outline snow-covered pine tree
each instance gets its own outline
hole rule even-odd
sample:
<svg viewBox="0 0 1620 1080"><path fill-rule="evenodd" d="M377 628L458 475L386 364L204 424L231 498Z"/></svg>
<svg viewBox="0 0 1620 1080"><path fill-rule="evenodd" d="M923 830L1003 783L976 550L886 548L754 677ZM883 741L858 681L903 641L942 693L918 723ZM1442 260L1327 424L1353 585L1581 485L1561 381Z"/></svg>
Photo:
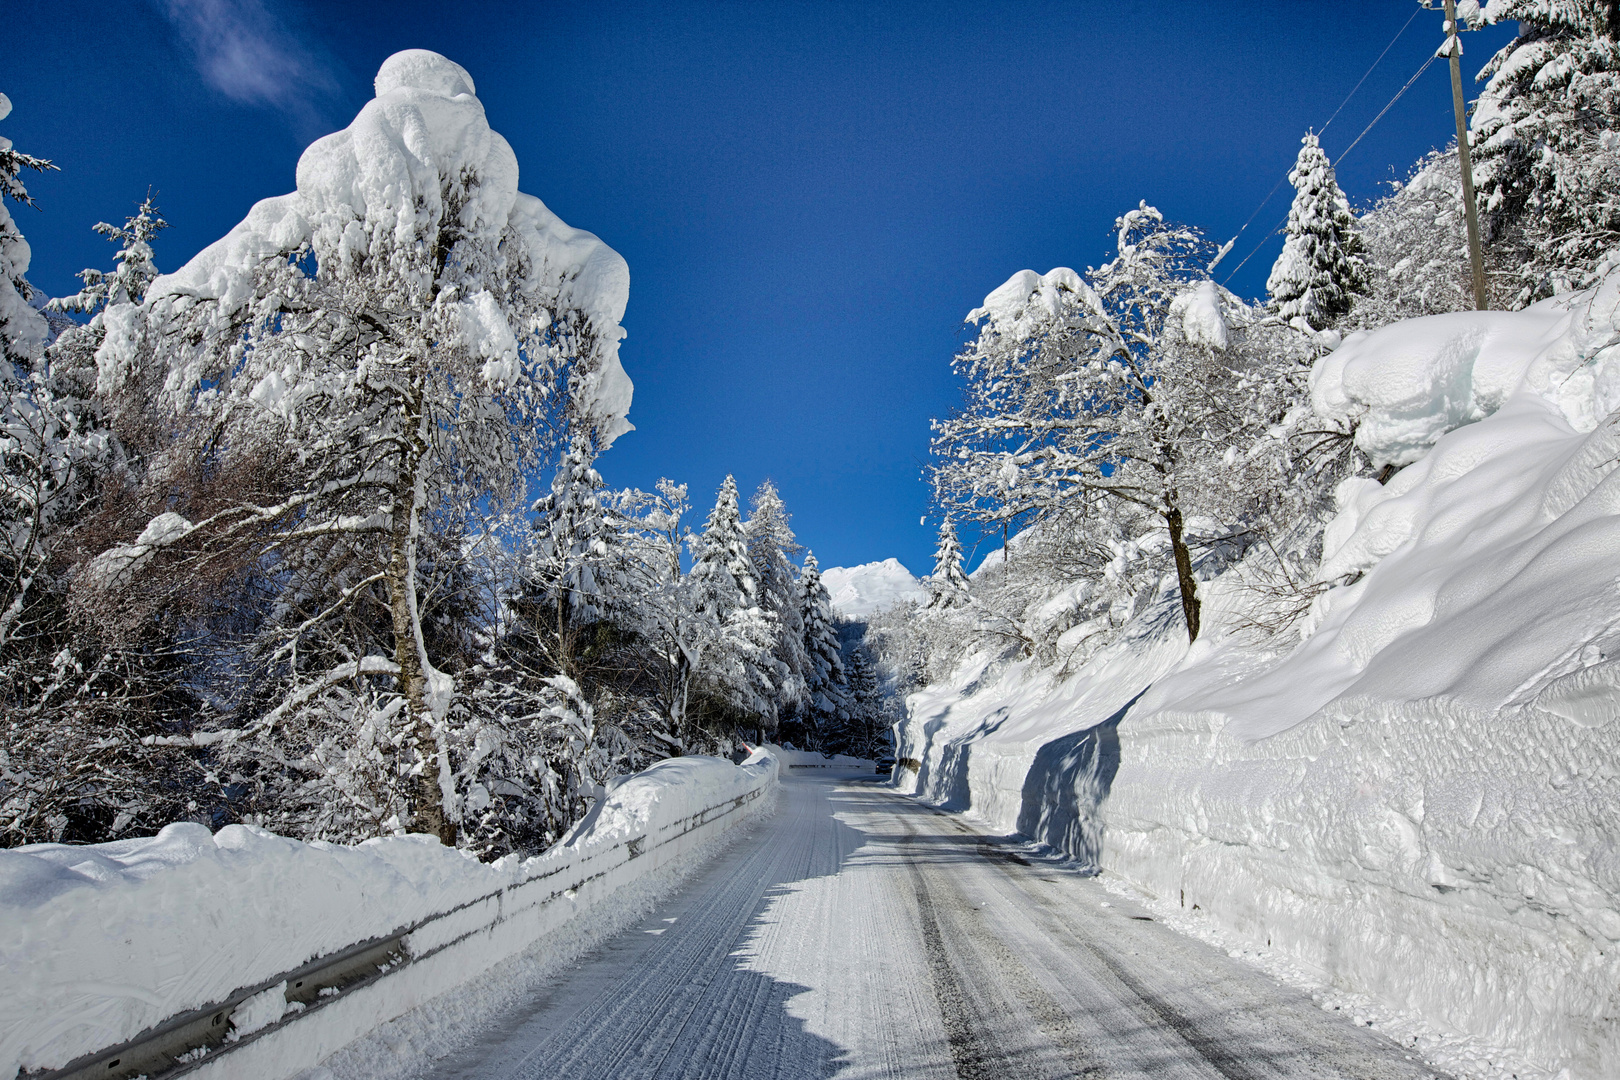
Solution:
<svg viewBox="0 0 1620 1080"><path fill-rule="evenodd" d="M195 707L175 685L173 651L154 647L149 635L139 649L108 648L94 638L95 623L79 623L69 615L67 591L80 532L97 499L98 478L117 462L117 447L86 397L91 386L73 378L61 338L47 346L51 327L34 305L42 299L26 281L30 251L4 201L0 198L0 712L5 763L0 783L0 845L45 841L96 841L114 838L132 827L155 828L171 820L184 796L157 762L166 752L141 741L153 733L152 719L169 706ZM17 204L32 205L21 171L53 168L48 161L15 151L10 142L0 137L0 189ZM10 112L10 103L0 94L0 119Z"/></svg>
<svg viewBox="0 0 1620 1080"><path fill-rule="evenodd" d="M1324 328L1349 312L1355 296L1367 291L1368 277L1354 218L1334 176L1334 171L1314 132L1302 138L1302 148L1288 178L1297 191L1287 220L1287 239L1266 283L1272 304L1282 319L1304 318L1315 330Z"/></svg>
<svg viewBox="0 0 1620 1080"><path fill-rule="evenodd" d="M457 638L425 613L457 575L469 523L490 507L514 502L565 431L584 431L602 451L625 429L631 388L617 357L629 276L623 260L593 236L562 224L539 200L517 191L518 163L505 139L490 129L469 74L441 55L414 49L391 56L377 73L376 94L347 129L315 141L300 158L295 193L258 202L243 222L177 273L154 281L141 310L145 327L109 337L98 354L102 388L116 410L160 409L176 443L156 458L142 490L152 520L83 575L86 606L132 592L122 585L140 572L152 605L173 604L203 575L231 565L260 576L271 598L258 647L261 693L233 730L234 747L264 746L260 761L287 763L298 785L347 785L370 799L354 830L407 827L453 839L462 808L456 757L465 751L451 716L458 683L435 659L435 648ZM367 758L365 768L307 759L300 748L326 743Z"/></svg>
<svg viewBox="0 0 1620 1080"><path fill-rule="evenodd" d="M704 595L703 603L723 620L737 607L756 606L758 602L758 583L742 525L735 478L728 474L717 493L716 501L694 546L691 578Z"/></svg>
<svg viewBox="0 0 1620 1080"><path fill-rule="evenodd" d="M1507 243L1524 254L1517 271L1525 290L1516 300L1522 305L1546 293L1584 284L1584 276L1620 239L1620 155L1614 133L1620 130L1620 8L1610 0L1491 0L1484 13L1490 22L1518 21L1519 34L1486 64L1479 77L1488 80L1470 120L1477 185L1490 239Z"/></svg>
<svg viewBox="0 0 1620 1080"><path fill-rule="evenodd" d="M963 554L954 523L947 515L939 528L934 560L934 570L927 583L931 596L928 606L938 608L952 608L966 603L969 595L969 581L963 569Z"/></svg>
<svg viewBox="0 0 1620 1080"><path fill-rule="evenodd" d="M802 723L807 749L823 749L843 742L844 728L850 718L849 691L836 629L833 624L829 593L821 579L818 564L813 553L807 553L798 583L798 602L801 612L804 648L807 658L807 685L808 705Z"/></svg>
<svg viewBox="0 0 1620 1080"><path fill-rule="evenodd" d="M603 506L602 478L593 466L594 456L588 435L576 434L554 472L550 493L535 504L534 542L524 572L526 597L533 603L531 618L548 667L575 680L582 677L575 660L580 648L579 632L609 616L626 598L624 554L618 544L619 535Z"/></svg>
<svg viewBox="0 0 1620 1080"><path fill-rule="evenodd" d="M785 506L773 482L766 479L752 498L752 512L743 529L758 583L759 606L776 622L775 658L778 662L772 703L777 723L807 703L806 685L809 665L805 649L806 636L792 560L802 550L795 538Z"/></svg>
<svg viewBox="0 0 1620 1080"><path fill-rule="evenodd" d="M759 586L740 516L735 478L726 476L702 533L692 543L693 563L689 578L697 610L711 620L716 628L716 639L703 655L700 673L710 697L731 715L729 721L765 726L776 715L772 697L781 678L774 653L777 631L775 620L760 607Z"/></svg>
<svg viewBox="0 0 1620 1080"><path fill-rule="evenodd" d="M24 170L45 171L57 168L48 160L17 151L9 138L0 137L0 191L5 197L0 197L0 358L7 362L7 368L31 366L39 357L48 335L47 321L30 303L36 293L25 277L31 261L31 249L6 205L6 197L19 205L35 206L22 175ZM13 109L9 98L0 92L0 120L6 119ZM18 373L12 370L2 370L0 379L10 383Z"/></svg>
<svg viewBox="0 0 1620 1080"><path fill-rule="evenodd" d="M157 234L168 226L149 192L133 216L129 217L122 228L100 221L92 229L120 246L111 273L90 267L78 273L84 287L76 295L52 299L47 306L50 310L95 314L110 306L125 303L139 304L144 298L150 283L159 276L151 244Z"/></svg>
<svg viewBox="0 0 1620 1080"><path fill-rule="evenodd" d="M892 742L876 667L862 642L851 649L848 679L850 720L847 726L848 736L845 752L857 757L879 760Z"/></svg>

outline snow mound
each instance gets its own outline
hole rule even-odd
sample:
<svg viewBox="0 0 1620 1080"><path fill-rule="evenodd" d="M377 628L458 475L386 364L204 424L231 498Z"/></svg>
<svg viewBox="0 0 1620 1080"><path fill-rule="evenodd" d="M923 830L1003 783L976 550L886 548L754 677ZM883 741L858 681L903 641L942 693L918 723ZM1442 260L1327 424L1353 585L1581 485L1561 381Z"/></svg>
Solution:
<svg viewBox="0 0 1620 1080"><path fill-rule="evenodd" d="M1355 442L1376 465L1407 465L1421 458L1444 433L1494 413L1519 391L1540 395L1557 404L1577 430L1590 431L1620 403L1620 281L1613 274L1596 289L1546 300L1520 312L1459 312L1410 320L1355 334L1317 364L1311 375L1312 404L1320 417L1356 424Z"/></svg>
<svg viewBox="0 0 1620 1080"><path fill-rule="evenodd" d="M833 610L845 619L857 619L869 616L908 600L926 601L929 592L895 557L883 560L850 568L834 567L821 571L822 581L828 591Z"/></svg>

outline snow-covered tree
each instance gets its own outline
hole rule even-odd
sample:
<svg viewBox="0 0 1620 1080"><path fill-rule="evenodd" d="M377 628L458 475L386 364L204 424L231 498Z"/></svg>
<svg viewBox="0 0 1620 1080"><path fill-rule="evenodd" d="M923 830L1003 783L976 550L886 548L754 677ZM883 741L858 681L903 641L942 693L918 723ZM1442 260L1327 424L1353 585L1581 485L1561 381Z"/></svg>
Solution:
<svg viewBox="0 0 1620 1080"><path fill-rule="evenodd" d="M752 513L743 528L757 580L760 606L776 622L775 656L777 663L771 704L777 721L805 704L809 664L806 652L806 634L792 560L801 551L790 525L790 516L773 482L765 480L752 498Z"/></svg>
<svg viewBox="0 0 1620 1080"><path fill-rule="evenodd" d="M1369 283L1367 295L1357 300L1347 325L1357 329L1370 329L1403 319L1473 308L1458 154L1454 146L1446 151L1433 151L1418 161L1405 181L1392 183L1392 190L1361 217L1357 225L1364 244Z"/></svg>
<svg viewBox="0 0 1620 1080"><path fill-rule="evenodd" d="M1491 0L1484 12L1490 22L1518 21L1519 34L1488 62L1479 77L1488 81L1474 109L1471 125L1478 189L1491 240L1511 244L1523 254L1513 271L1525 287L1517 302L1523 303L1555 290L1584 284L1584 276L1620 239L1620 154L1615 133L1620 130L1620 9L1610 0Z"/></svg>
<svg viewBox="0 0 1620 1080"><path fill-rule="evenodd" d="M704 661L724 647L721 625L702 602L702 590L696 580L683 573L681 556L685 539L682 522L690 508L686 487L661 478L654 493L627 490L616 497L614 518L621 530L621 543L629 554L626 587L631 597L621 616L642 650L636 667L647 676L647 694L660 723L649 726L648 735L666 753L682 753L693 741L702 742L687 720L695 682L700 682Z"/></svg>
<svg viewBox="0 0 1620 1080"><path fill-rule="evenodd" d="M39 357L49 332L46 320L30 302L36 294L26 277L31 260L31 249L6 205L6 198L0 198L0 356L9 368L29 365ZM16 150L9 138L0 137L0 193L19 205L35 206L22 175L24 170L45 171L56 168L50 161ZM0 93L0 120L6 119L13 109L9 98ZM10 381L17 373L11 370L0 370L0 379Z"/></svg>
<svg viewBox="0 0 1620 1080"><path fill-rule="evenodd" d="M1356 296L1367 290L1367 272L1354 218L1334 176L1334 172L1314 133L1307 133L1289 179L1296 191L1288 217L1285 243L1266 283L1273 307L1284 320L1302 318L1312 327L1320 330L1348 313Z"/></svg>
<svg viewBox="0 0 1620 1080"><path fill-rule="evenodd" d="M69 609L68 587L105 475L118 464L118 449L87 396L94 380L77 379L63 340L50 342L52 327L36 307L44 299L27 284L29 246L0 198L0 515L0 711L5 729L0 738L0 844L110 839L133 827L158 828L183 808L181 778L168 770L169 750L149 743L167 709L184 716L197 707L185 688L179 648L150 628L133 644L101 641L95 620L77 621ZM53 168L48 161L15 151L9 141L0 137L0 189L17 204L32 205L21 171ZM10 112L10 103L0 94L0 119Z"/></svg>
<svg viewBox="0 0 1620 1080"><path fill-rule="evenodd" d="M1160 519L1167 533L1190 638L1198 636L1199 604L1185 532L1185 503L1201 496L1204 477L1196 468L1225 452L1212 433L1232 422L1217 386L1231 376L1217 356L1227 343L1226 311L1237 303L1208 281L1198 284L1208 246L1196 231L1165 223L1158 211L1144 204L1117 220L1117 256L1085 277L1063 267L1042 275L1023 270L991 294L968 318L979 325L978 337L954 361L966 382L966 405L955 415L934 424L932 479L937 500L949 514L994 523L1064 513L1097 519L1105 533L1120 515L1146 512Z"/></svg>
<svg viewBox="0 0 1620 1080"><path fill-rule="evenodd" d="M758 606L758 584L753 562L749 553L738 504L738 493L734 477L728 474L717 493L716 501L694 546L694 559L690 575L697 588L703 592L703 603L723 621L736 608Z"/></svg>
<svg viewBox="0 0 1620 1080"><path fill-rule="evenodd" d="M851 651L848 664L849 718L846 727L846 740L842 750L854 756L877 760L891 747L890 722L877 668L863 643L855 646Z"/></svg>
<svg viewBox="0 0 1620 1080"><path fill-rule="evenodd" d="M777 623L761 606L758 581L740 516L735 479L728 474L719 491L702 533L692 543L693 563L689 578L697 609L715 625L717 638L704 655L700 672L712 698L746 722L765 725L776 715L772 696L783 678L774 654L777 640Z"/></svg>
<svg viewBox="0 0 1620 1080"><path fill-rule="evenodd" d="M132 216L120 227L99 221L93 230L120 245L111 273L90 267L78 273L84 287L74 296L54 298L48 305L49 310L95 314L112 305L126 303L140 304L151 282L159 276L151 244L157 233L168 227L149 193Z"/></svg>
<svg viewBox="0 0 1620 1080"><path fill-rule="evenodd" d="M830 600L813 553L807 553L798 584L798 604L803 631L804 648L807 658L807 684L808 706L802 725L808 749L822 749L836 740L850 716L849 691L836 629L833 624Z"/></svg>
<svg viewBox="0 0 1620 1080"><path fill-rule="evenodd" d="M554 669L573 678L580 676L573 661L580 645L575 639L581 629L605 618L628 597L622 553L619 549L618 534L603 504L603 481L593 466L594 455L588 437L576 434L555 470L550 493L535 504L535 542L524 569L525 589L535 606L533 613L543 640L550 642L547 654Z"/></svg>
<svg viewBox="0 0 1620 1080"><path fill-rule="evenodd" d="M969 583L963 568L963 553L954 524L948 516L943 519L939 529L934 561L934 570L927 582L931 595L929 607L951 608L967 602Z"/></svg>
<svg viewBox="0 0 1620 1080"><path fill-rule="evenodd" d="M165 454L154 458L143 489L150 511L169 505L135 540L105 553L84 578L87 605L144 571L165 604L206 568L236 564L257 573L272 597L302 581L298 602L271 599L273 648L264 649L269 707L237 729L242 739L270 740L304 716L320 730L375 732L372 779L402 811L396 824L452 839L463 810L452 711L459 690L453 674L435 661L435 643L448 640L426 615L435 582L454 580L463 527L483 507L511 504L566 430L586 434L600 451L625 429L631 387L616 356L629 278L622 258L591 235L568 227L517 186L517 163L506 141L489 128L469 74L438 54L413 49L388 58L376 77L376 95L348 128L316 141L300 157L295 193L258 202L243 222L176 273L152 282L138 321L109 334L98 354L100 388L123 416L157 405L176 436Z"/></svg>

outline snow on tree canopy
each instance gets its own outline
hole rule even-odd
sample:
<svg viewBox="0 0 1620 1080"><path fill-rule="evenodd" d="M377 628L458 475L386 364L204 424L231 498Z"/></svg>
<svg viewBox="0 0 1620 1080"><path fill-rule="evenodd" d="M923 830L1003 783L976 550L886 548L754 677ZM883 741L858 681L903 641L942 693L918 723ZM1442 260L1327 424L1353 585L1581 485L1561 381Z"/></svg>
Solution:
<svg viewBox="0 0 1620 1080"><path fill-rule="evenodd" d="M347 128L311 143L298 161L295 192L259 201L241 223L175 273L155 280L149 296L214 300L222 320L252 297L254 274L264 259L309 246L318 267L379 257L413 243L426 223L445 214L441 179L471 173L478 177L456 219L464 237L508 260L525 259L528 272L511 276L518 288L552 315L576 311L588 322L595 341L595 356L583 357L572 388L575 406L594 422L600 451L631 426L626 419L634 388L617 357L630 276L624 259L592 234L565 225L536 198L518 191L519 167L507 140L489 127L470 75L456 63L427 50L407 50L387 58L375 79L376 95ZM511 326L488 292L459 298L462 343L485 358L484 376L494 385L523 377L516 353L545 326ZM104 372L134 358L120 356L115 339L108 354L98 358Z"/></svg>
<svg viewBox="0 0 1620 1080"><path fill-rule="evenodd" d="M998 334L1017 336L1034 320L1056 318L1064 309L1063 292L1077 293L1084 308L1098 315L1102 315L1102 304L1095 291L1076 271L1066 267L1057 267L1042 276L1029 269L1019 271L987 296L981 306L968 314L966 321L974 324L986 319L991 329Z"/></svg>

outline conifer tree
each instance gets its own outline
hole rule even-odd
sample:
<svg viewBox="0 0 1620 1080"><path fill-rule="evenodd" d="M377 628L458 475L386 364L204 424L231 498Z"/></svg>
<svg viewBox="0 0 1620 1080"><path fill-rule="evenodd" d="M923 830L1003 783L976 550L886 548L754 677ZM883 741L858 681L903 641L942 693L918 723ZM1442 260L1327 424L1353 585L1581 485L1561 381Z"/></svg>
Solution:
<svg viewBox="0 0 1620 1080"><path fill-rule="evenodd" d="M1490 22L1518 21L1519 34L1487 63L1479 77L1489 80L1476 105L1471 124L1479 195L1490 238L1497 241L1521 226L1531 233L1518 239L1529 255L1525 276L1588 268L1620 238L1620 156L1614 152L1614 132L1620 129L1620 8L1610 0L1492 0L1485 12ZM1531 283L1531 291L1547 291L1546 284Z"/></svg>
<svg viewBox="0 0 1620 1080"><path fill-rule="evenodd" d="M741 521L734 477L726 476L703 531L694 544L694 561L689 577L697 611L714 624L715 640L702 657L702 673L712 689L733 711L767 727L775 716L773 698L779 677L775 657L776 621L760 607L759 585Z"/></svg>
<svg viewBox="0 0 1620 1080"><path fill-rule="evenodd" d="M829 595L820 577L818 564L812 552L807 554L799 582L799 602L804 630L804 647L808 658L807 685L809 705L805 722L806 740L810 749L823 749L838 738L842 728L849 718L848 684L836 631L833 625Z"/></svg>
<svg viewBox="0 0 1620 1080"><path fill-rule="evenodd" d="M113 271L109 272L88 268L78 273L84 287L74 296L54 298L47 304L48 310L97 314L109 306L125 303L139 304L144 298L149 284L160 274L154 262L152 242L156 235L170 225L162 218L150 191L133 216L128 218L122 227L99 221L92 229L120 246Z"/></svg>
<svg viewBox="0 0 1620 1080"><path fill-rule="evenodd" d="M935 554L934 570L927 584L931 593L929 607L948 608L959 606L967 602L969 583L963 569L963 555L954 524L947 515L940 526Z"/></svg>
<svg viewBox="0 0 1620 1080"><path fill-rule="evenodd" d="M1349 203L1337 185L1332 166L1314 134L1307 134L1289 179L1297 191L1287 221L1287 239L1266 283L1274 306L1283 319L1304 318L1314 329L1322 329L1349 312L1355 295L1366 292L1368 276Z"/></svg>
<svg viewBox="0 0 1620 1080"><path fill-rule="evenodd" d="M857 757L878 759L889 740L878 673L864 646L858 646L852 650L848 666L848 680L851 718L848 725L847 752Z"/></svg>
<svg viewBox="0 0 1620 1080"><path fill-rule="evenodd" d="M690 576L705 593L704 604L723 619L739 606L754 606L758 599L758 585L741 520L735 478L728 474L717 494L716 502L695 545L694 560Z"/></svg>
<svg viewBox="0 0 1620 1080"><path fill-rule="evenodd" d="M47 320L29 303L36 293L25 277L31 261L31 250L5 204L5 198L0 198L0 358L8 362L0 373L0 382L10 382L18 374L11 368L28 365L39 358L48 334ZM35 206L22 177L23 170L45 171L57 168L49 161L15 150L10 139L0 137L0 193L21 205ZM12 110L11 101L0 93L0 120L7 118Z"/></svg>
<svg viewBox="0 0 1620 1080"><path fill-rule="evenodd" d="M594 453L587 435L574 435L554 474L550 493L535 504L537 543L526 575L537 589L560 640L567 637L567 628L600 620L621 593L614 586L613 550L617 536L608 519L602 501L603 480L593 466ZM557 657L558 670L573 675L566 658L572 651L564 648Z"/></svg>
<svg viewBox="0 0 1620 1080"><path fill-rule="evenodd" d="M792 561L801 549L791 529L789 516L774 484L767 478L752 499L752 512L744 530L757 579L760 606L776 623L775 657L778 662L772 704L778 721L805 703L808 663L805 648L805 631Z"/></svg>

